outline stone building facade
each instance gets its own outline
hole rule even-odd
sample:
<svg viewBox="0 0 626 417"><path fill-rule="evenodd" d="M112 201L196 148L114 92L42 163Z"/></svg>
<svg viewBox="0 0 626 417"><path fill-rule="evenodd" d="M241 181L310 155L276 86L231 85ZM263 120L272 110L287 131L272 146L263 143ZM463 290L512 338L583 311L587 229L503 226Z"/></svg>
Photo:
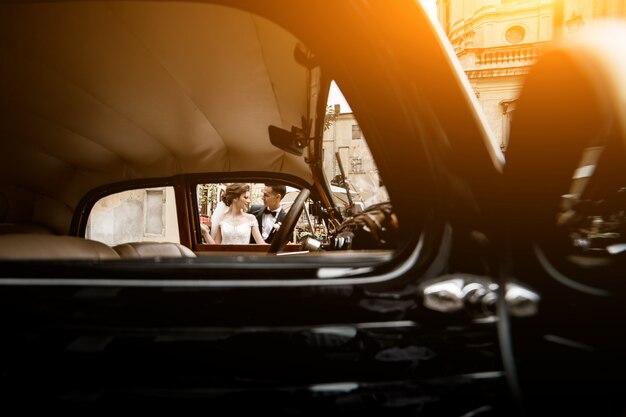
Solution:
<svg viewBox="0 0 626 417"><path fill-rule="evenodd" d="M515 111L515 102L519 95L525 76L547 43L556 37L564 36L577 30L593 19L605 17L626 17L626 0L437 0L437 11L438 19L449 39L467 75L489 123L503 150L507 149L510 126Z"/></svg>
<svg viewBox="0 0 626 417"><path fill-rule="evenodd" d="M342 113L340 105L328 103L335 106L337 117L324 132L323 139L323 162L326 178L330 181L338 177L341 173L338 159L341 161L350 189L357 192L353 200L363 203L363 207L389 200L385 189L380 182L377 168L358 123L352 112Z"/></svg>

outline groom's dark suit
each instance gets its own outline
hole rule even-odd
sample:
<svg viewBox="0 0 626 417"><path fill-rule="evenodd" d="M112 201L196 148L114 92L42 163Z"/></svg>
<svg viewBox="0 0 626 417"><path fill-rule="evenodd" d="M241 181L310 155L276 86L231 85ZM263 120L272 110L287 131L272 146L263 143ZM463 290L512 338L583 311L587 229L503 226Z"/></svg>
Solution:
<svg viewBox="0 0 626 417"><path fill-rule="evenodd" d="M262 205L254 205L249 208L248 212L256 217L259 225L259 230L262 235L263 229L263 217L266 206ZM286 213L281 207L276 216L276 222L282 222L286 214ZM265 240L266 243L271 243L276 231L277 230L273 228L268 236ZM252 236L250 243L255 243L254 239Z"/></svg>

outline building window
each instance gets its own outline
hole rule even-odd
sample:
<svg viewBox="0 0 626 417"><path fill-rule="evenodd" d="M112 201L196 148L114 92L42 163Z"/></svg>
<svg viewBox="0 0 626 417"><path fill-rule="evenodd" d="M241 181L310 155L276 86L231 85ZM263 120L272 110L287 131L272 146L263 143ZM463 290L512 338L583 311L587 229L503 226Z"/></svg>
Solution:
<svg viewBox="0 0 626 417"><path fill-rule="evenodd" d="M354 173L359 173L363 172L362 163L362 158L358 157L352 157L351 159L350 157L350 162L351 172Z"/></svg>
<svg viewBox="0 0 626 417"><path fill-rule="evenodd" d="M361 139L362 136L360 126L357 124L353 125L352 126L352 138L353 140L357 139Z"/></svg>
<svg viewBox="0 0 626 417"><path fill-rule="evenodd" d="M526 34L526 29L519 25L515 25L506 30L505 37L506 41L510 44L518 44L525 40Z"/></svg>
<svg viewBox="0 0 626 417"><path fill-rule="evenodd" d="M516 103L516 99L512 99L508 100L503 100L499 103L502 110L502 129L500 147L503 152L505 152L509 144L509 140L511 127L515 110Z"/></svg>
<svg viewBox="0 0 626 417"><path fill-rule="evenodd" d="M145 234L149 236L163 236L165 227L164 222L164 204L165 206L164 190L156 189L158 190L151 189L153 190L146 190L145 211Z"/></svg>

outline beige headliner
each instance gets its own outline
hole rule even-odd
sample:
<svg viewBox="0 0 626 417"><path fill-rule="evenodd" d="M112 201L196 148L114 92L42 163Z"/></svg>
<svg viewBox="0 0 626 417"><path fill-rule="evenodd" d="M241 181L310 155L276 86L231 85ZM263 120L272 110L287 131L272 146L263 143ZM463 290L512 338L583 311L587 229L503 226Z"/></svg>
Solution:
<svg viewBox="0 0 626 417"><path fill-rule="evenodd" d="M293 125L299 126L317 97L315 77L308 77L306 69L294 61L295 38L263 18L222 6L188 3L154 2L63 2L38 4L0 4L0 29L2 36L2 64L0 76L0 170L3 182L34 190L71 210L86 191L97 185L134 178L168 176L181 173L255 170L288 173L310 181L310 173L303 159L284 153L270 144L266 128L271 124L288 129Z"/></svg>

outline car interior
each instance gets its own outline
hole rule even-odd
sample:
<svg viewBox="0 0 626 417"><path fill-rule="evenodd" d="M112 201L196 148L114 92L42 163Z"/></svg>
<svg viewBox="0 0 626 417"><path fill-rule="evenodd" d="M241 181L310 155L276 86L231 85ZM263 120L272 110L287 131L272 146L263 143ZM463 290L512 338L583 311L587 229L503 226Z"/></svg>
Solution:
<svg viewBox="0 0 626 417"><path fill-rule="evenodd" d="M2 27L14 41L2 51L10 65L3 66L2 105L3 120L0 249L2 259L96 259L133 258L221 256L231 252L312 254L332 251L373 250L371 260L386 259L395 245L398 223L384 188L369 200L369 205L386 203L385 211L366 212L359 190L350 189L338 151L336 160L322 142L330 82L314 64L313 54L298 39L272 22L254 14L219 5L136 2L55 2L47 4L3 4ZM256 245L207 245L202 243L201 224L220 198L195 193L202 180L222 190L228 182L251 183L256 194L265 181L286 184L294 196L304 189L311 197L299 201L296 196L287 208L296 210L281 241L270 248ZM343 188L329 183L339 171ZM321 167L321 160L330 154L329 169ZM358 220L342 226L342 222L355 214Z"/></svg>

